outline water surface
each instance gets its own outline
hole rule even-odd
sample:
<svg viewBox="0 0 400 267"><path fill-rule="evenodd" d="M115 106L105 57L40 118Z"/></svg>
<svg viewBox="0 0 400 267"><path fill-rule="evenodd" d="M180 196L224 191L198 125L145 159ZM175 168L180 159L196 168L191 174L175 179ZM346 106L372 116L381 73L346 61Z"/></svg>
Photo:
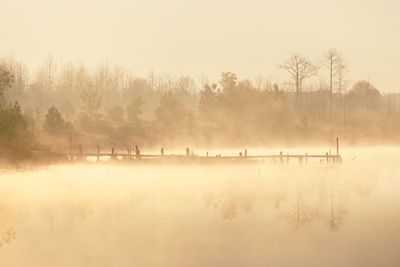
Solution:
<svg viewBox="0 0 400 267"><path fill-rule="evenodd" d="M373 148L369 149L349 149L344 151L344 164L339 167L311 164L299 166L298 162L292 162L288 165L273 165L264 163L245 165L128 166L100 164L64 166L53 166L32 171L6 173L0 174L0 266L229 266L400 266L400 175L399 162L400 150L393 148Z"/></svg>

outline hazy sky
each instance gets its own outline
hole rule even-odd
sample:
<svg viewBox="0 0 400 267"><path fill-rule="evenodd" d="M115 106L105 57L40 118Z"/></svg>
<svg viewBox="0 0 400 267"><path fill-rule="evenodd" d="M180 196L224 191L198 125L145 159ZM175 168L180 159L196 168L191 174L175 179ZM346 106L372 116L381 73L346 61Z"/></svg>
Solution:
<svg viewBox="0 0 400 267"><path fill-rule="evenodd" d="M382 91L400 91L400 82L396 80L400 73L400 0L304 0L300 1L290 0L248 0L244 1L208 0L195 1L185 0L114 0L106 1L62 0L0 0L0 55L12 54L33 67L45 59L49 51L60 61L84 62L93 65L106 60L111 64L118 63L130 68L138 74L146 74L151 68L158 72L168 72L174 74L189 74L199 78L202 72L213 78L223 71L236 72L240 78L253 78L259 74L271 76L272 80L283 80L286 76L283 71L277 69L277 65L294 53L302 54L317 62L328 48L332 47L342 52L350 67L348 78L353 81L360 79L368 79Z"/></svg>

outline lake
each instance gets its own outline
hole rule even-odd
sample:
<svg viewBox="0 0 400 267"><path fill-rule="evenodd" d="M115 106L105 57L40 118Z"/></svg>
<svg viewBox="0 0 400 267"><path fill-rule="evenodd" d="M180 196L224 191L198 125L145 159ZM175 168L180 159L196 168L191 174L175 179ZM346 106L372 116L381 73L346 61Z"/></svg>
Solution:
<svg viewBox="0 0 400 267"><path fill-rule="evenodd" d="M325 166L316 162L300 165L295 161L283 165L261 162L256 164L157 166L146 165L140 166L97 164L58 165L26 171L4 171L0 176L0 266L10 267L35 266L230 266L400 266L400 148L344 148L342 155L344 162L341 166Z"/></svg>

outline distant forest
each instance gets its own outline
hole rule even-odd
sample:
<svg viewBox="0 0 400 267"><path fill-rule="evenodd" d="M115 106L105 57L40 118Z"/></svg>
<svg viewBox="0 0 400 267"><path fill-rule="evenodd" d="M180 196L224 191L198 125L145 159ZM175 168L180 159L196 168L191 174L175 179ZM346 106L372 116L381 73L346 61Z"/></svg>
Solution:
<svg viewBox="0 0 400 267"><path fill-rule="evenodd" d="M56 151L68 150L70 135L75 144L81 144L91 150L98 144L108 148L112 146L124 148L136 145L150 149L168 148L176 149L188 146L199 148L239 148L313 145L325 145L339 136L346 145L369 145L399 143L400 139L400 94L384 94L367 81L363 80L349 82L346 78L348 67L342 55L333 48L321 56L320 62L314 63L301 55L293 55L276 68L289 75L286 81L276 83L267 78L241 79L232 72L222 72L219 81L210 81L204 76L200 79L184 76L163 75L150 72L147 77L138 77L124 67L102 64L91 70L83 64L60 63L51 55L35 70L31 70L23 63L10 56L0 60L0 149L48 149Z"/></svg>

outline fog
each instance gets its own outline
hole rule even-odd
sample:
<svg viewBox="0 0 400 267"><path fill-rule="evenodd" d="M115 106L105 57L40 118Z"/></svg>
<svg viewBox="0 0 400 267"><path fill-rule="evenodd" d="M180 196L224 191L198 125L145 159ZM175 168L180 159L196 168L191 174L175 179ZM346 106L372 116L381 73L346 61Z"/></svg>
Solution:
<svg viewBox="0 0 400 267"><path fill-rule="evenodd" d="M340 165L321 165L317 162L299 166L295 161L283 165L260 162L253 164L215 165L200 165L192 164L180 166L160 165L133 166L109 164L56 165L23 172L5 171L0 175L0 241L0 265L5 266L78 266L252 266L396 266L400 263L398 226L400 222L399 207L400 179L398 165L399 148L343 149L344 164Z"/></svg>
<svg viewBox="0 0 400 267"><path fill-rule="evenodd" d="M162 147L169 151L187 147L205 150L286 147L330 146L336 137L340 137L343 144L350 146L373 146L398 144L400 140L398 121L400 114L400 97L398 93L384 93L385 88L378 88L369 80L348 80L348 72L351 66L344 54L332 47L322 52L319 60L310 60L307 55L294 54L283 57L276 69L288 76L284 81L274 81L269 75L260 75L255 78L239 76L235 73L222 71L219 78L213 79L204 75L199 79L182 74L159 73L151 71L146 76L138 76L129 69L120 65L100 64L93 69L82 63L61 62L50 53L36 68L30 68L22 61L12 56L6 56L0 64L0 142L1 148L16 151L44 151L56 153L77 152L79 147L85 152L93 152L99 144L102 150L110 151L112 147L121 150L138 145L143 151L158 150ZM9 156L0 155L4 159L22 160L21 155ZM33 157L25 153L25 160Z"/></svg>
<svg viewBox="0 0 400 267"><path fill-rule="evenodd" d="M117 0L113 1L41 0L12 0L0 4L0 267L95 266L400 266L400 219L399 193L400 98L398 72L400 34L399 0L340 0L330 3L316 0L248 1Z"/></svg>

